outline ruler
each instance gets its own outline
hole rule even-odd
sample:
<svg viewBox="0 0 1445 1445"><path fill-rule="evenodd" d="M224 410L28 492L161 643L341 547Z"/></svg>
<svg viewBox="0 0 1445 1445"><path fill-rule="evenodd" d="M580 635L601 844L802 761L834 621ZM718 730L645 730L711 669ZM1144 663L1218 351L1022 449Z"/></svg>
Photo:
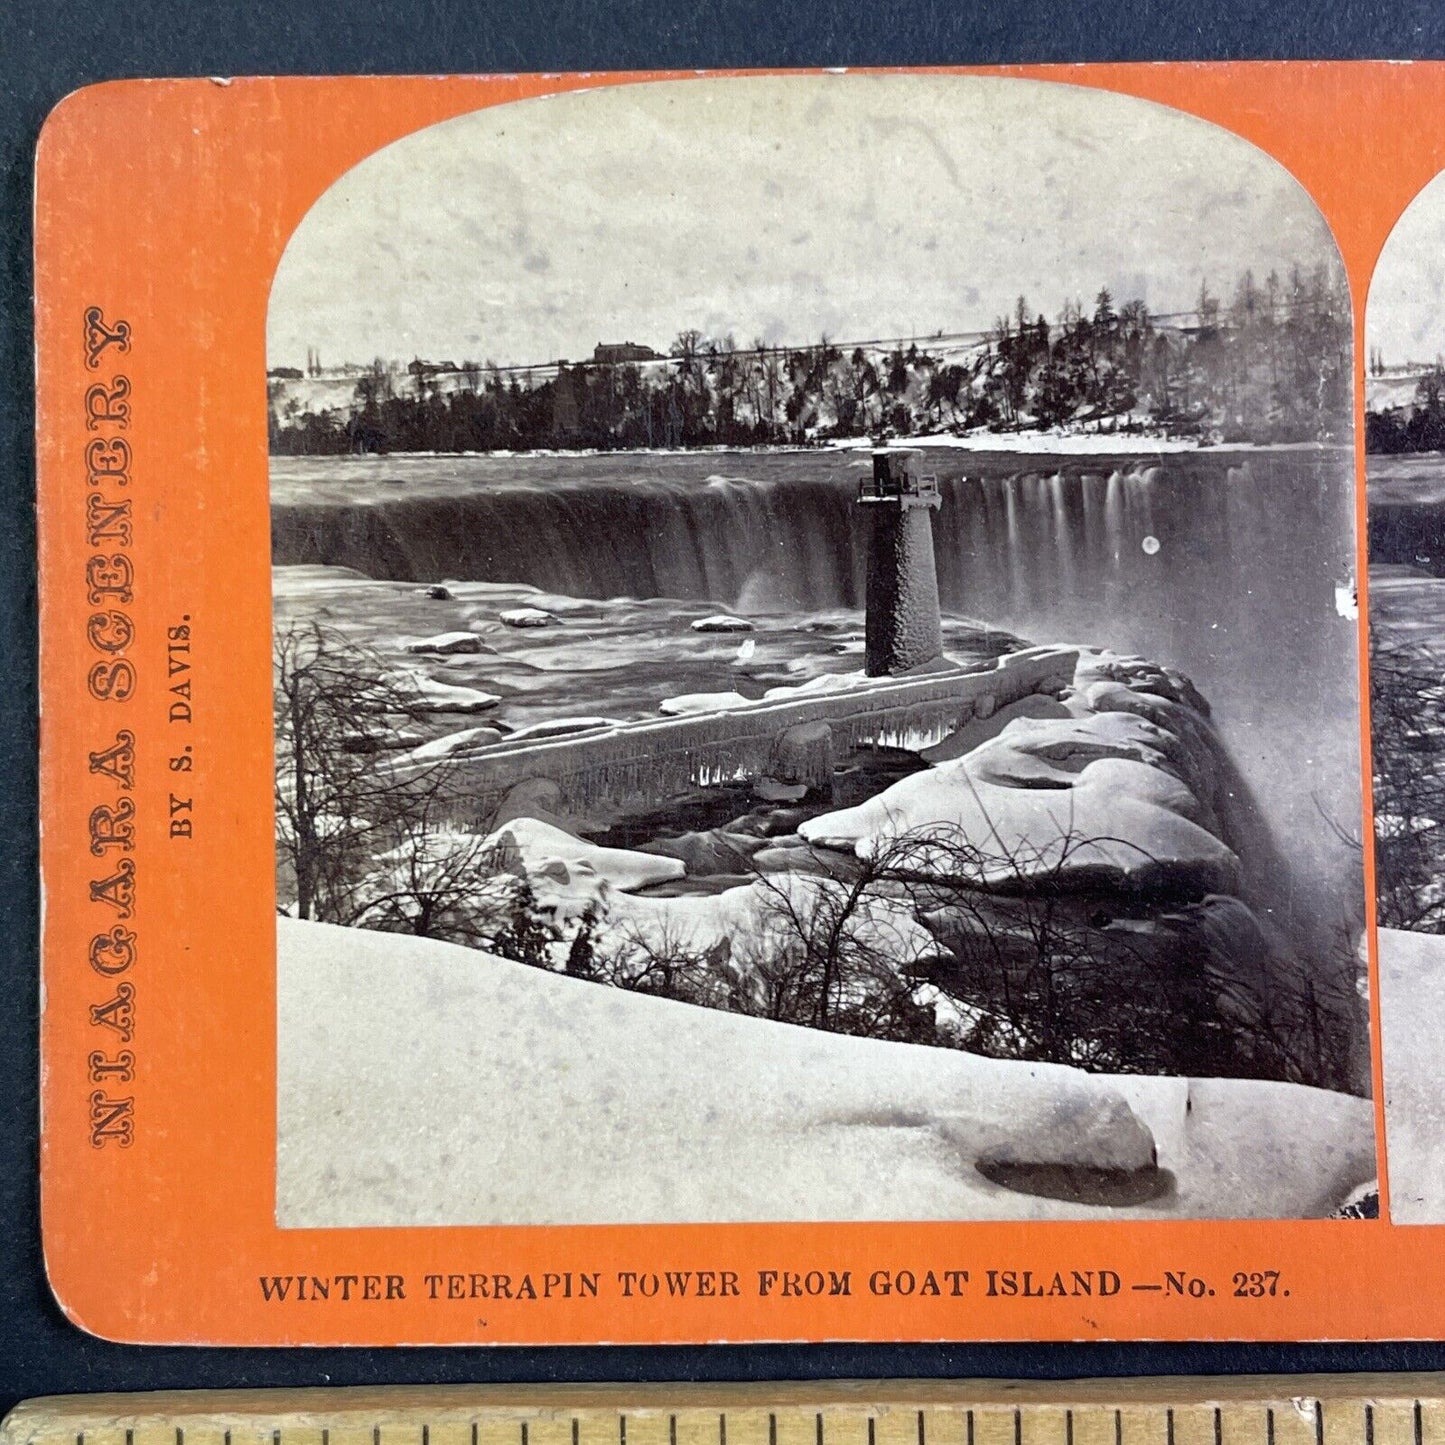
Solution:
<svg viewBox="0 0 1445 1445"><path fill-rule="evenodd" d="M165 1393L50 1397L21 1404L0 1426L0 1445L1445 1445L1445 1374L1137 1379L1034 1383L989 1381L645 1386L506 1386Z"/></svg>

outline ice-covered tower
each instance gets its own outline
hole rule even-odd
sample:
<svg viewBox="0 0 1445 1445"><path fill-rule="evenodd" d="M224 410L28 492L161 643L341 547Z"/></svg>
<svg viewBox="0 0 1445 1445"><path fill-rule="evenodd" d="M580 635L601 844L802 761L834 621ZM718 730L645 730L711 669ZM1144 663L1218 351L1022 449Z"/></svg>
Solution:
<svg viewBox="0 0 1445 1445"><path fill-rule="evenodd" d="M917 476L918 450L882 447L874 452L872 478L859 483L858 503L869 517L866 610L865 674L869 676L899 675L938 659L942 652L940 609L930 512L942 505L936 479Z"/></svg>

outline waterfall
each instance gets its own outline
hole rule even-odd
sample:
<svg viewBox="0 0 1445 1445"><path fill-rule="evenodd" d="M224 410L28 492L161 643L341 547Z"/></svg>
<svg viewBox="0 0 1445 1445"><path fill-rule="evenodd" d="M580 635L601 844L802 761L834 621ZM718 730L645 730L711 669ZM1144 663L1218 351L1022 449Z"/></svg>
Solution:
<svg viewBox="0 0 1445 1445"><path fill-rule="evenodd" d="M941 606L1040 642L1083 643L1143 654L1190 674L1213 706L1217 729L1296 875L1286 889L1299 912L1358 919L1362 886L1359 860L1338 837L1361 829L1356 627L1336 611L1335 590L1355 573L1353 460L1347 447L1189 451L1155 457L1036 456L946 451L928 455L945 500L933 520ZM279 459L273 465L273 561L338 564L392 580L516 581L570 596L703 598L756 613L862 606L865 529L855 524L857 479L869 468L866 453Z"/></svg>

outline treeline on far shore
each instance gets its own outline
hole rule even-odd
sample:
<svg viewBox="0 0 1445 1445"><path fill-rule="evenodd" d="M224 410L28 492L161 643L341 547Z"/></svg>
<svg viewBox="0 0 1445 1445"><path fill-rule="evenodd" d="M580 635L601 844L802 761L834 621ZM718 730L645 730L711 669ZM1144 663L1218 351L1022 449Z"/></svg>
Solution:
<svg viewBox="0 0 1445 1445"><path fill-rule="evenodd" d="M1445 366L1438 362L1426 370L1418 381L1410 403L1380 410L1366 410L1366 451L1379 454L1398 454L1445 451Z"/></svg>
<svg viewBox="0 0 1445 1445"><path fill-rule="evenodd" d="M940 339L884 348L841 347L825 337L808 346L788 347L680 331L663 359L650 363L560 363L533 386L486 363L373 362L341 403L299 373L273 374L269 385L271 450L288 456L379 452L677 448L711 446L804 445L839 437L976 431L1081 430L1271 443L1327 440L1348 436L1351 423L1351 317L1347 287L1336 270L1322 266L1259 279L1245 272L1226 300L1204 286L1187 317L1155 317L1139 299L1119 303L1103 288L1090 306L1066 303L1051 321L1022 298L977 345L951 348Z"/></svg>

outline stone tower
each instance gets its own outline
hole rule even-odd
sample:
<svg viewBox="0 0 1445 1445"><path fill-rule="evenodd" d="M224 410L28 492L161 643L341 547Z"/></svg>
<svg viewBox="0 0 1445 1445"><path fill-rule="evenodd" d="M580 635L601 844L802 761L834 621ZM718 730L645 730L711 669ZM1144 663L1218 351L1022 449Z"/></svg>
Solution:
<svg viewBox="0 0 1445 1445"><path fill-rule="evenodd" d="M869 519L866 601L865 673L869 676L900 675L937 660L942 652L940 609L930 513L942 504L935 479L917 477L918 451L882 447L874 452L872 480L860 483L858 503Z"/></svg>

